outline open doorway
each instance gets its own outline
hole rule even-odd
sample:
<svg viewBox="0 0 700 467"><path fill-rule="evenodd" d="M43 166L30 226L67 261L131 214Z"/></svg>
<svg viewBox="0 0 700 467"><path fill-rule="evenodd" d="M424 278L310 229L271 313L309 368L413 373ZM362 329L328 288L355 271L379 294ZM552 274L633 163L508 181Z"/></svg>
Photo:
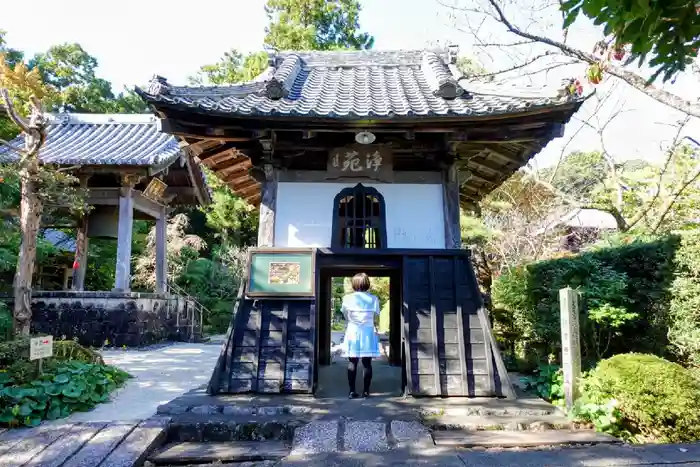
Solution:
<svg viewBox="0 0 700 467"><path fill-rule="evenodd" d="M364 272L371 276L372 285L371 292L379 297L381 309L378 325L381 357L373 360L373 374L371 392L374 396L394 396L401 395L404 389L403 374L401 314L402 303L400 270L384 268L347 268L325 267L320 269L318 315L318 381L316 396L325 398L346 397L349 390L347 380L347 359L343 350L343 342L346 326L345 320L340 310L343 295L351 292L350 277L359 272ZM358 370L357 385L361 387L361 376L362 370Z"/></svg>

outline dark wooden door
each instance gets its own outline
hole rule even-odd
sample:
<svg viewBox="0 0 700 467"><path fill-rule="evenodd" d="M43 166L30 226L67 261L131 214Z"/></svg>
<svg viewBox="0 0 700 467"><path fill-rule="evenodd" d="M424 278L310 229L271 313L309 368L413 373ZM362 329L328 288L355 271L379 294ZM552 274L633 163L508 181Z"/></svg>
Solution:
<svg viewBox="0 0 700 467"><path fill-rule="evenodd" d="M430 396L501 396L500 383L493 354L493 341L490 328L483 312L482 303L467 252L461 254L438 256L404 256L403 281L403 312L407 386L410 394Z"/></svg>

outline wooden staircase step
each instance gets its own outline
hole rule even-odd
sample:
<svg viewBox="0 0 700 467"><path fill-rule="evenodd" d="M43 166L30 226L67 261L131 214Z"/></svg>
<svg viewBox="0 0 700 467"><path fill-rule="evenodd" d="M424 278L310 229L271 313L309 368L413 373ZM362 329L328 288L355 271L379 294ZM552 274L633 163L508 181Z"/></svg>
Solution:
<svg viewBox="0 0 700 467"><path fill-rule="evenodd" d="M614 443L619 442L617 438L590 430L558 430L536 431L479 431L451 430L449 431L437 431L433 433L434 442L438 446L481 447L528 447L558 445Z"/></svg>
<svg viewBox="0 0 700 467"><path fill-rule="evenodd" d="M167 445L149 458L150 462L157 465L167 465L221 462L241 462L279 460L288 455L290 450L283 442L271 441L234 441L230 442L178 442Z"/></svg>

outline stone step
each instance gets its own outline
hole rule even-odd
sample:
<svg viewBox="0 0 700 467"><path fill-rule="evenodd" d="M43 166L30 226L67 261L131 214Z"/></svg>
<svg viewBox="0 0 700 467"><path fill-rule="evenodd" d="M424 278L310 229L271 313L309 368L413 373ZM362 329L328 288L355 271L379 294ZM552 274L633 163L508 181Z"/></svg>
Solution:
<svg viewBox="0 0 700 467"><path fill-rule="evenodd" d="M454 430L452 431L438 431L433 433L434 442L438 446L455 446L467 448L472 447L500 447L505 448L584 444L607 444L620 442L617 438L590 430L552 430L539 432L525 431L474 431Z"/></svg>
<svg viewBox="0 0 700 467"><path fill-rule="evenodd" d="M290 442L293 438L295 430L309 422L305 417L292 415L266 416L229 416L220 414L205 416L199 416L190 414L172 417L167 440L175 442L215 442L238 441L285 441Z"/></svg>
<svg viewBox="0 0 700 467"><path fill-rule="evenodd" d="M450 430L483 431L481 430L494 431L528 431L567 430L575 427L569 419L562 415L526 416L465 416L443 415L444 416L426 417L421 420L423 424L433 430L439 431Z"/></svg>
<svg viewBox="0 0 700 467"><path fill-rule="evenodd" d="M287 456L290 450L284 442L267 441L263 442L247 441L249 442L208 442L204 443L188 442L178 442L168 444L149 457L149 462L155 465L188 465L198 464L231 462L232 463L266 461L277 461Z"/></svg>

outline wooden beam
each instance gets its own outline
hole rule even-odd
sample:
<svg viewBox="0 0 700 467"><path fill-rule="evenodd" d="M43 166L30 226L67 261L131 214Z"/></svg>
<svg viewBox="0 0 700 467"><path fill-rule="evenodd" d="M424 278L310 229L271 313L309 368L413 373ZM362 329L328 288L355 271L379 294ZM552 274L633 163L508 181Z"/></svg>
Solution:
<svg viewBox="0 0 700 467"><path fill-rule="evenodd" d="M261 190L261 198L259 222L257 247L274 247L274 241L277 193L278 183L278 170L273 167L272 164L264 164L265 181L262 185Z"/></svg>
<svg viewBox="0 0 700 467"><path fill-rule="evenodd" d="M235 144L231 142L227 142L203 151L196 155L199 160L207 166L210 160L223 153L235 148Z"/></svg>
<svg viewBox="0 0 700 467"><path fill-rule="evenodd" d="M164 205L156 202L144 196L142 192L133 189L132 199L133 197L133 208L142 213L146 214L151 217L155 219L159 219L162 215Z"/></svg>
<svg viewBox="0 0 700 467"><path fill-rule="evenodd" d="M461 247L460 211L459 210L459 181L457 165L453 164L447 169L442 172L443 180L442 184L443 190L444 236L445 234L445 248L452 248L456 249Z"/></svg>
<svg viewBox="0 0 700 467"><path fill-rule="evenodd" d="M187 138L224 142L235 141L250 141L254 139L253 134L248 130L241 131L224 129L219 127L213 127L209 125L198 125L185 123L179 120L168 118L163 118L159 120L160 130L165 133Z"/></svg>
<svg viewBox="0 0 700 467"><path fill-rule="evenodd" d="M324 170L285 170L280 172L279 177L279 182L304 182L327 183L356 183L360 182L371 183L384 183L380 181L361 178L344 177L331 179L328 179L328 173ZM441 184L441 177L439 172L423 171L393 171L393 183L406 184Z"/></svg>

